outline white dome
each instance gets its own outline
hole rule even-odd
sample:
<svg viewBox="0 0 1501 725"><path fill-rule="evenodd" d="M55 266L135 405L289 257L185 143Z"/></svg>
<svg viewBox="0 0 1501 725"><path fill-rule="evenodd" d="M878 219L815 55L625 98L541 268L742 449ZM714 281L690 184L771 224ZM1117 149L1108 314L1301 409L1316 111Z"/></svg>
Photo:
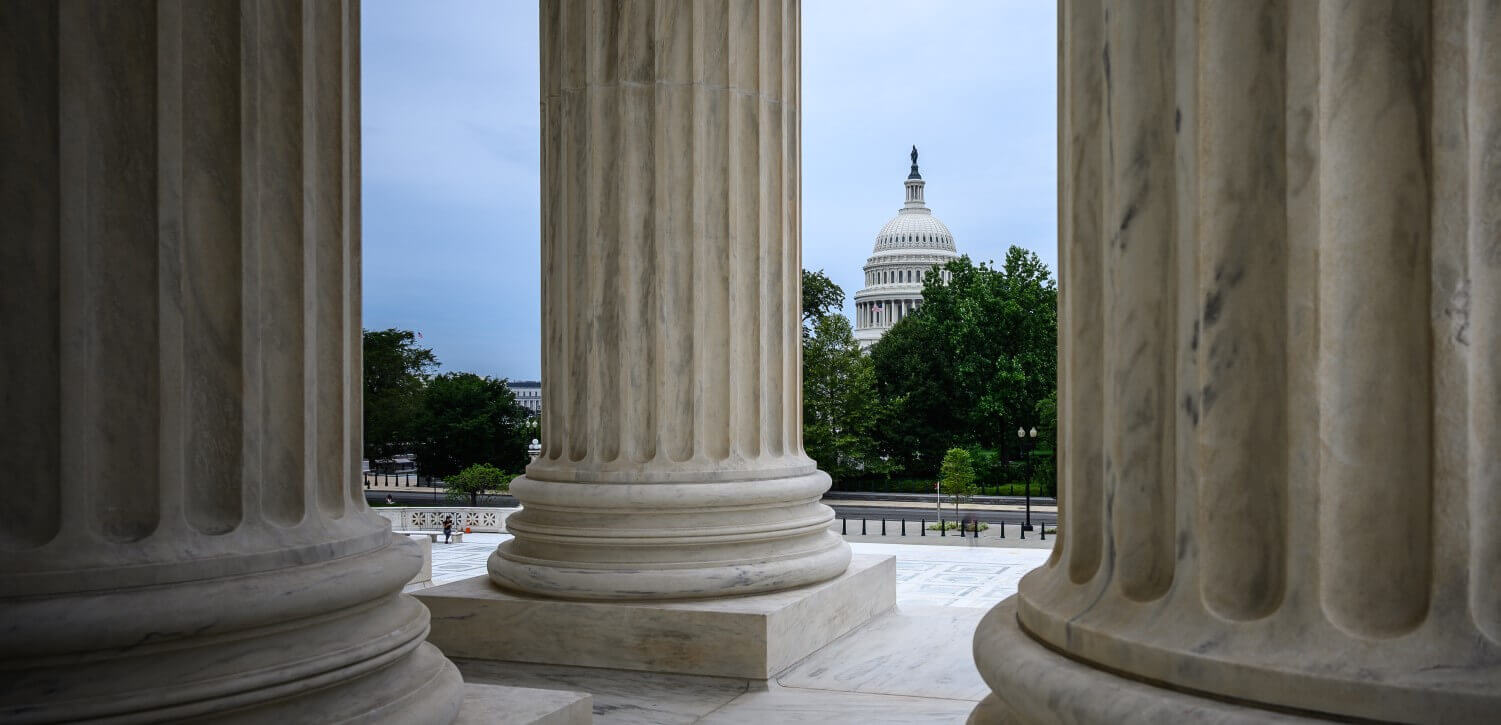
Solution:
<svg viewBox="0 0 1501 725"><path fill-rule="evenodd" d="M951 252L955 251L954 238L945 224L924 207L919 214L916 209L904 209L884 225L878 234L876 240L875 251L879 252L899 249L906 250L933 250Z"/></svg>
<svg viewBox="0 0 1501 725"><path fill-rule="evenodd" d="M925 205L924 192L925 182L919 173L916 148L913 147L911 173L904 181L905 203L895 216L884 225L877 236L874 252L864 267L866 285L855 294L855 338L867 350L895 323L921 306L925 276L948 261L958 256L952 232ZM940 271L942 281L947 281L947 272Z"/></svg>

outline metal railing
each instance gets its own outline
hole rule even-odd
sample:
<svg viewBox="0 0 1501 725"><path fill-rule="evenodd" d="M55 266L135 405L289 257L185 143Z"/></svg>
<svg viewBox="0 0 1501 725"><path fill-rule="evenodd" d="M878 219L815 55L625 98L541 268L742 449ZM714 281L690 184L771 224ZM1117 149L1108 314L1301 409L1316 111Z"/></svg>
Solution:
<svg viewBox="0 0 1501 725"><path fill-rule="evenodd" d="M988 529L993 528L997 530L997 538L1006 539L1006 527L1015 525L1019 539L1027 539L1027 532L1022 523L1012 524L1005 522L982 522L974 519L973 521L960 521L958 527L954 529L956 537L970 537L979 538L982 524ZM928 522L939 523L938 519L919 518L914 520L881 518L879 536L888 536L888 521L900 524L899 532L891 535L901 537L909 536L907 528L909 521L918 525L918 536L929 536ZM850 520L858 520L860 527L857 535L867 536L874 535L869 532L869 520L863 517L835 516L840 523L841 535L850 535L849 524ZM943 537L948 536L949 529L946 525L954 522L950 519L943 519L943 523L933 535ZM1047 540L1047 524L1037 523L1034 532L1042 540Z"/></svg>

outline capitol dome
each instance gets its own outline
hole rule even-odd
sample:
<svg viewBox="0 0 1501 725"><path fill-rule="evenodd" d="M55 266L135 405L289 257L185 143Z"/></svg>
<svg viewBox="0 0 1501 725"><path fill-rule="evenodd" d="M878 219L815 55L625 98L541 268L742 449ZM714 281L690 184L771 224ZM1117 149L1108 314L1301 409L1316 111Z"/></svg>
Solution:
<svg viewBox="0 0 1501 725"><path fill-rule="evenodd" d="M873 253L864 266L865 287L855 294L856 318L856 338L864 349L868 349L894 324L920 306L923 279L926 272L958 256L953 236L945 224L926 206L924 197L925 183L919 172L917 161L918 153L914 145L911 154L912 163L910 174L904 182L905 202L894 217L878 231Z"/></svg>
<svg viewBox="0 0 1501 725"><path fill-rule="evenodd" d="M884 225L877 237L875 252L906 248L920 248L954 250L954 243L952 235L945 224L930 213L926 214L899 214Z"/></svg>

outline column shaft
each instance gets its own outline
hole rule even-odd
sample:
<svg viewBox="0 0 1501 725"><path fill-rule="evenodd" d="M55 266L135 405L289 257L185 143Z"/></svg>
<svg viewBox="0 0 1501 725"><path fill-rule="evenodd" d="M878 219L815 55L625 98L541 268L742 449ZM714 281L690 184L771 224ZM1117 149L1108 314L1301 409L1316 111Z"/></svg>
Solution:
<svg viewBox="0 0 1501 725"><path fill-rule="evenodd" d="M0 212L10 218L0 271L7 348L0 352L8 415L0 452L28 472L23 488L0 513L0 613L6 630L0 719L19 722L121 718L155 720L210 716L256 720L318 712L335 718L443 721L458 712L458 672L424 643L428 613L400 591L421 560L411 546L394 544L387 524L364 505L358 480L360 424L358 4L344 3L181 2L105 4L11 3L0 8L1 93L0 150L8 171L0 181Z"/></svg>
<svg viewBox="0 0 1501 725"><path fill-rule="evenodd" d="M1060 5L1060 536L1053 556L979 627L975 658L995 693L973 719L1105 721L1253 720L1301 715L1418 722L1485 721L1501 710L1500 467L1496 466L1498 297L1501 122L1494 43L1501 16L1492 3L1445 0L1306 4L1281 0L1141 2L1070 1Z"/></svg>
<svg viewBox="0 0 1501 725"><path fill-rule="evenodd" d="M503 585L533 592L602 599L707 596L784 588L831 578L845 569L849 548L825 529L833 513L817 501L830 481L802 451L800 419L799 5L792 0L740 3L644 2L597 5L549 0L542 5L544 381L561 405L546 407L542 455L511 488L525 508L507 524L516 537L491 558L491 573Z"/></svg>

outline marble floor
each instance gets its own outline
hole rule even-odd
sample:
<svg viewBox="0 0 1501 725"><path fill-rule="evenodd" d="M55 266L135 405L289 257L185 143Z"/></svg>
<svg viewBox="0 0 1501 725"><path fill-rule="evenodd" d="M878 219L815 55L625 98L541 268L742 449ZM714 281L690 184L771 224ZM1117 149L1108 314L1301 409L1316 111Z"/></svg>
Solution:
<svg viewBox="0 0 1501 725"><path fill-rule="evenodd" d="M1006 548L914 545L852 542L855 553L893 555L897 558L897 601L899 605L959 607L987 609L1013 593L1021 576L1046 560L1051 550L1038 548ZM508 534L466 533L464 543L433 544L432 582L407 586L410 591L486 574L486 560L498 543L511 538Z"/></svg>
<svg viewBox="0 0 1501 725"><path fill-rule="evenodd" d="M681 723L961 723L988 690L975 669L969 644L976 625L989 607L1014 593L1020 576L1047 559L1049 549L933 546L853 542L856 553L896 555L898 606L766 681L473 660L456 660L467 681L546 689L585 691L592 693L595 723L630 725L665 725ZM463 544L433 545L433 584L412 585L409 590L485 574L486 557L507 534L467 534Z"/></svg>

